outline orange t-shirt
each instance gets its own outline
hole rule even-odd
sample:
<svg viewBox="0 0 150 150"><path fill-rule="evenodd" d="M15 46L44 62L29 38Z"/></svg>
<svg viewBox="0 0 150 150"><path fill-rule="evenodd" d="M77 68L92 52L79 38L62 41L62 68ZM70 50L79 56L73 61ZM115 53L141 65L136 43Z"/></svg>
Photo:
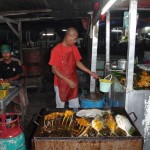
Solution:
<svg viewBox="0 0 150 150"><path fill-rule="evenodd" d="M62 53L66 53L72 51L73 51L74 56L76 61L78 61L82 59L82 58L78 49L75 45L71 46L64 46L61 44L57 44L52 50L50 55L50 59L48 63L49 65L56 66L59 68L61 67L62 61ZM57 87L58 83L58 79L56 75L54 75L54 85L56 85Z"/></svg>

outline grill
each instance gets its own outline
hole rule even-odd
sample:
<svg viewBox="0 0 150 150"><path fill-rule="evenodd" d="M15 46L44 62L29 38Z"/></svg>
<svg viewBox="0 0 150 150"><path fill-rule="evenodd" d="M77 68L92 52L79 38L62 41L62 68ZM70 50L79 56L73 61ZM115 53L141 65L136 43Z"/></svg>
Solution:
<svg viewBox="0 0 150 150"><path fill-rule="evenodd" d="M53 136L48 134L43 134L43 130L42 130L45 125L44 120L44 116L55 112L64 112L67 110L65 109L58 109L50 110L46 108L43 108L40 113L40 117L36 120L36 124L38 124L35 131L33 135L32 141L33 149L38 150L42 150L40 149L44 148L44 150L50 150L48 149L55 150L63 150L61 149L70 150L98 150L102 149L107 150L130 150L141 150L142 148L143 142L143 138L136 127L135 126L132 120L130 119L129 114L126 113L125 109L121 107L116 107L118 108L111 108L111 112L113 112L113 114L118 114L126 116L135 129L135 131L132 136L95 136L83 137L77 136L79 137L74 136L70 136L67 132L62 132L64 133L59 136L56 132L57 136ZM76 113L79 110L73 109L68 109ZM98 109L101 110L108 110L106 109Z"/></svg>

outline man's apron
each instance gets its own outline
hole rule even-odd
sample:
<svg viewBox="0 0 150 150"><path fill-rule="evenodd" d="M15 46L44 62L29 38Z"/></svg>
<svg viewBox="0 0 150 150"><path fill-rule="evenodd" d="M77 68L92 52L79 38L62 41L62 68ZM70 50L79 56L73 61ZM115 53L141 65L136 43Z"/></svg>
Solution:
<svg viewBox="0 0 150 150"><path fill-rule="evenodd" d="M78 97L78 83L76 69L76 61L73 53L73 49L72 51L65 53L62 52L62 65L60 70L59 71L66 77L71 80L76 84L75 88L70 88L66 82L59 78L58 79L58 83L59 93L61 101L66 102L69 100L73 99ZM61 51L63 51L63 50L61 46Z"/></svg>

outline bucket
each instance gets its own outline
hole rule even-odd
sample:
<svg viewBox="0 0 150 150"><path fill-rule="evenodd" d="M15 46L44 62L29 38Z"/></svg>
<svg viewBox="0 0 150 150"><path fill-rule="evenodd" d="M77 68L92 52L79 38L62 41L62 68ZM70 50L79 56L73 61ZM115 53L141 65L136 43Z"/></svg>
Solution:
<svg viewBox="0 0 150 150"><path fill-rule="evenodd" d="M100 81L100 90L101 92L105 92L106 93L110 91L110 88L112 83L111 78L112 80L112 75L109 75L103 79L98 80ZM110 79L109 80L106 78L110 77Z"/></svg>
<svg viewBox="0 0 150 150"><path fill-rule="evenodd" d="M83 108L103 108L105 105L104 97L103 99L97 100L84 99L80 100L80 107Z"/></svg>
<svg viewBox="0 0 150 150"><path fill-rule="evenodd" d="M105 106L105 101L103 93L99 93L91 92L90 93L86 93L80 100L80 107L83 108L101 108Z"/></svg>

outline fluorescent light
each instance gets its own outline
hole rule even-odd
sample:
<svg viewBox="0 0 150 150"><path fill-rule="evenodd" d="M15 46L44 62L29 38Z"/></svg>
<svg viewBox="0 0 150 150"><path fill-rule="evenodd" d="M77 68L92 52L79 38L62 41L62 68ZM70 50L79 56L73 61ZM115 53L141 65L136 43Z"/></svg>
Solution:
<svg viewBox="0 0 150 150"><path fill-rule="evenodd" d="M116 1L117 0L109 0L106 5L102 8L101 15L105 14L108 10Z"/></svg>
<svg viewBox="0 0 150 150"><path fill-rule="evenodd" d="M62 29L63 33L64 32L68 31L66 29Z"/></svg>
<svg viewBox="0 0 150 150"><path fill-rule="evenodd" d="M53 33L48 33L46 34L44 33L41 35L46 36L53 36L55 34Z"/></svg>
<svg viewBox="0 0 150 150"><path fill-rule="evenodd" d="M113 32L121 32L122 34L122 30L118 30L114 29L110 31Z"/></svg>
<svg viewBox="0 0 150 150"><path fill-rule="evenodd" d="M150 35L150 33L147 34Z"/></svg>

